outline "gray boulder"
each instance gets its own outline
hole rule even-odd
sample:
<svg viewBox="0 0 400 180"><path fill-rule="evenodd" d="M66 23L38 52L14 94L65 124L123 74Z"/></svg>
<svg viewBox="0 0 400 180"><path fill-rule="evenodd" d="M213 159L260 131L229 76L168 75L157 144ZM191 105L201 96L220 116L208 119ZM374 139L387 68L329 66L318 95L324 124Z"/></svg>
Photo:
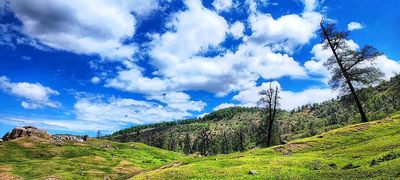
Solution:
<svg viewBox="0 0 400 180"><path fill-rule="evenodd" d="M11 132L7 132L3 137L2 139L5 141L8 141L19 138L24 137L30 136L34 134L47 133L47 131L31 126L26 126L22 127L18 127L14 128Z"/></svg>
<svg viewBox="0 0 400 180"><path fill-rule="evenodd" d="M257 171L253 170L250 170L248 173L248 174L253 175L257 174Z"/></svg>

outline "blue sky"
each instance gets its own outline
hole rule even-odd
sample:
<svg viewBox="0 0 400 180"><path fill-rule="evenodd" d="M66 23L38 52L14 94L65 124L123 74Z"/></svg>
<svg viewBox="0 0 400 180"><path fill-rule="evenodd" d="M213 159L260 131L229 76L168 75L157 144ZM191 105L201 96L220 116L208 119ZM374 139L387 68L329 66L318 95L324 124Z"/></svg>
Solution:
<svg viewBox="0 0 400 180"><path fill-rule="evenodd" d="M321 18L335 22L340 30L349 30L351 34L347 42L352 48L356 49L366 44L371 44L385 54L377 59L376 65L384 72L386 80L400 70L400 40L398 34L400 28L399 1L357 0L287 0L283 1L271 0L258 1L252 0L187 0L183 1L167 0L65 1L59 0L26 1L22 0L0 0L0 135L16 126L33 125L47 129L52 133L94 134L98 130L109 133L119 129L136 125L198 117L217 109L233 106L254 106L259 98L257 92L272 82L281 89L281 108L289 110L304 104L324 101L335 97L339 94L328 87L329 72L322 65L332 53L322 48L318 31Z"/></svg>

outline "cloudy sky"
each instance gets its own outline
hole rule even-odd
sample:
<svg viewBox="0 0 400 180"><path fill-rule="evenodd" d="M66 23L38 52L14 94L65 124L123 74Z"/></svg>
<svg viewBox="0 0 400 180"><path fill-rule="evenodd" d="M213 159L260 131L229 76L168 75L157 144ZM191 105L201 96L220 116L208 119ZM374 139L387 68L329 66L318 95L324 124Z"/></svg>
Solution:
<svg viewBox="0 0 400 180"><path fill-rule="evenodd" d="M339 29L352 32L347 42L355 49L366 44L371 44L384 53L375 64L384 72L387 79L400 70L400 37L400 16L398 12L400 1L362 0L260 0L182 0L85 0L42 0L38 1L24 0L0 0L0 135L16 126L33 125L48 129L52 133L94 134L98 130L109 133L119 129L136 125L198 117L217 109L233 106L254 106L258 99L258 92L272 82L281 89L281 108L289 110L304 104L324 101L336 97L337 93L330 90L327 84L329 73L322 65L332 53L322 48L318 34L321 18L336 22Z"/></svg>

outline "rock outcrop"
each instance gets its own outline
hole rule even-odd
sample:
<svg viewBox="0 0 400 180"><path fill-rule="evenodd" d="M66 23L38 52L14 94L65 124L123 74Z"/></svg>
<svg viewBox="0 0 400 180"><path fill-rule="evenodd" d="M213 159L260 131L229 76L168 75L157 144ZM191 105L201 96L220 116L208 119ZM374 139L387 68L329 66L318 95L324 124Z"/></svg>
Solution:
<svg viewBox="0 0 400 180"><path fill-rule="evenodd" d="M82 142L84 142L88 140L90 138L87 135L83 136L68 135L62 134L57 134L52 136L55 141L61 143L65 141Z"/></svg>
<svg viewBox="0 0 400 180"><path fill-rule="evenodd" d="M40 138L41 139L51 140L48 142L57 143L64 143L65 141L82 142L89 140L89 138L87 135L83 136L67 135L63 134L49 135L47 131L31 126L26 126L22 127L18 127L14 128L11 132L7 132L2 138L2 141L8 141L24 137L28 137L32 136L36 139Z"/></svg>
<svg viewBox="0 0 400 180"><path fill-rule="evenodd" d="M47 131L31 126L25 126L23 127L19 127L15 128L10 132L8 132L2 137L3 141L8 141L19 138L24 137L31 136L35 134L47 134Z"/></svg>

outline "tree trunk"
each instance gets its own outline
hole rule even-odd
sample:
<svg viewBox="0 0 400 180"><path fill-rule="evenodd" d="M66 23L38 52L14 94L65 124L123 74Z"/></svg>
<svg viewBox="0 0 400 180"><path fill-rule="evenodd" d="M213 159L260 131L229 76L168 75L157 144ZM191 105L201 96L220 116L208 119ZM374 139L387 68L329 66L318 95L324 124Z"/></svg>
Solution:
<svg viewBox="0 0 400 180"><path fill-rule="evenodd" d="M275 118L276 107L277 95L277 88L276 86L274 101L272 101L272 97L271 97L269 109L269 114L270 118L268 130L268 135L267 146L269 147L271 146L272 130L273 122ZM273 96L272 92L272 88L270 86L271 90L271 96ZM273 104L273 110L272 107L272 102Z"/></svg>
<svg viewBox="0 0 400 180"><path fill-rule="evenodd" d="M320 24L323 31L324 35L327 40L332 51L343 74L344 78L346 79L346 83L347 83L350 89L352 95L356 103L356 105L360 113L362 122L368 122L367 116L366 115L364 111L361 103L351 82L350 78L348 76L347 72L343 66L343 65L336 52L327 33L326 32L324 27L322 23Z"/></svg>

